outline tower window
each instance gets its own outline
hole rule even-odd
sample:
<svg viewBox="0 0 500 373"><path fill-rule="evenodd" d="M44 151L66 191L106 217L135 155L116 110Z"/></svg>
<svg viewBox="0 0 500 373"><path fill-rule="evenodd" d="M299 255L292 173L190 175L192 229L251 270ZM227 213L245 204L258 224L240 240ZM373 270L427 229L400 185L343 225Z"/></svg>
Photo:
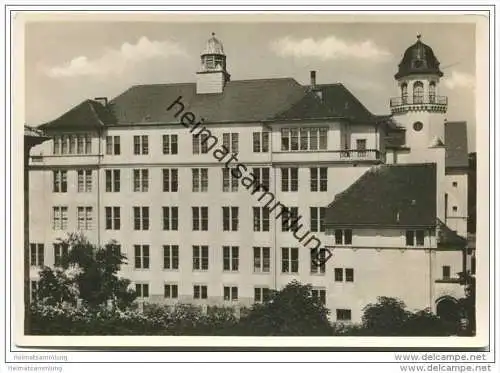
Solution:
<svg viewBox="0 0 500 373"><path fill-rule="evenodd" d="M418 81L414 83L413 88L413 103L423 103L424 94L424 90L423 83L419 81Z"/></svg>
<svg viewBox="0 0 500 373"><path fill-rule="evenodd" d="M419 131L421 131L423 127L423 123L421 122L415 122L413 125L413 129L418 132Z"/></svg>
<svg viewBox="0 0 500 373"><path fill-rule="evenodd" d="M435 82L431 82L429 85L429 102L431 103L435 103L436 99L436 84Z"/></svg>
<svg viewBox="0 0 500 373"><path fill-rule="evenodd" d="M407 103L408 93L407 87L407 83L403 83L402 85L401 83L401 89L402 103L405 104Z"/></svg>

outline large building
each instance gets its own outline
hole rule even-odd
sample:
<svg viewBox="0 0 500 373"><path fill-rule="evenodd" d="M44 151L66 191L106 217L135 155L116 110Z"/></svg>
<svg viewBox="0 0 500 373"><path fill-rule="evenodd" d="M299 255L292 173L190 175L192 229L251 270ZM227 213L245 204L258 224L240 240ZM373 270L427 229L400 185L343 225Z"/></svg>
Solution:
<svg viewBox="0 0 500 373"><path fill-rule="evenodd" d="M443 74L432 49L419 39L406 50L394 79L397 97L390 100L391 115L373 115L343 84L318 84L312 71L310 85L303 86L291 78L247 80L231 80L223 44L212 34L201 57L201 67L194 83L137 85L111 100L100 98L86 100L54 120L38 127L53 139L32 149L30 163L30 223L31 277L34 282L40 265L57 265L63 253L56 241L68 232L82 231L96 245L116 239L128 260L121 273L132 280L140 298L150 302L245 305L264 300L270 289L280 289L294 279L313 285L313 293L331 309L332 320L359 322L363 307L380 296L400 297L412 309L430 308L435 311L464 295L457 275L466 267L467 179L467 134L464 122L446 122L447 98L439 95L439 81Z"/></svg>

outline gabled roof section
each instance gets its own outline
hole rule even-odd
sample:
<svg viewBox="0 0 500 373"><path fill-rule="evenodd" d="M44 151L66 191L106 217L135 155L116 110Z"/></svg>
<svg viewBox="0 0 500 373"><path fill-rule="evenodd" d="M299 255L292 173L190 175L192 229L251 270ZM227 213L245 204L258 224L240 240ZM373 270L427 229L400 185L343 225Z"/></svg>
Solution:
<svg viewBox="0 0 500 373"><path fill-rule="evenodd" d="M364 174L342 193L338 194L326 210L325 223L327 227L374 226L392 227L396 226L409 227L436 227L436 164L421 164L383 165L373 167Z"/></svg>
<svg viewBox="0 0 500 373"><path fill-rule="evenodd" d="M180 101L185 105L184 111L191 111L197 119L204 118L206 123L235 122L257 122L272 118L279 113L289 108L306 94L306 89L291 78L283 78L279 79L268 79L228 81L222 94L196 94L196 83L142 85L133 87L111 101L112 110L117 119L117 124L178 123L180 118L174 116L180 108L179 104L167 112L167 108L180 97Z"/></svg>
<svg viewBox="0 0 500 373"><path fill-rule="evenodd" d="M322 101L335 113L340 116L355 122L371 122L377 120L382 116L373 115L342 83L337 83L335 84L320 84L316 86L322 91Z"/></svg>
<svg viewBox="0 0 500 373"><path fill-rule="evenodd" d="M43 124L38 127L43 130L49 131L53 129L63 129L72 130L94 128L98 128L104 125L112 124L115 120L112 115L112 113L99 102L92 100L85 100L56 119L52 121Z"/></svg>
<svg viewBox="0 0 500 373"><path fill-rule="evenodd" d="M330 107L326 105L314 91L308 91L300 100L282 113L278 114L274 119L282 120L326 118L333 117L338 117L342 116Z"/></svg>
<svg viewBox="0 0 500 373"><path fill-rule="evenodd" d="M468 241L466 238L459 236L456 232L451 229L444 223L441 220L437 219L437 241L438 247L451 248L449 249L458 248L464 248L468 246Z"/></svg>
<svg viewBox="0 0 500 373"><path fill-rule="evenodd" d="M467 132L467 123L463 120L458 122L445 122L445 136L444 143L446 148L445 165L447 167L459 167L468 168L468 155Z"/></svg>

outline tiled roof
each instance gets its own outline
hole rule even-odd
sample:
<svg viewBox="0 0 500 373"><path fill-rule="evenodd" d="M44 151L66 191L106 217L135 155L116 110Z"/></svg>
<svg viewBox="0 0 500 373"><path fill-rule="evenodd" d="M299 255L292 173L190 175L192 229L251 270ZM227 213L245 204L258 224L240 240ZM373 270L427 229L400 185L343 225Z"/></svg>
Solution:
<svg viewBox="0 0 500 373"><path fill-rule="evenodd" d="M109 111L99 102L92 100L85 100L56 119L52 121L43 124L37 127L44 130L59 129L97 128L100 126L113 123L115 120Z"/></svg>
<svg viewBox="0 0 500 373"><path fill-rule="evenodd" d="M346 190L336 196L334 201L327 207L325 222L327 227L344 226L382 226L391 227L395 226L410 227L436 227L436 164L428 164L405 164L383 165L373 167L364 174Z"/></svg>
<svg viewBox="0 0 500 373"><path fill-rule="evenodd" d="M446 149L446 154L445 163L446 167L468 167L468 155L467 132L467 125L465 121L461 121L457 122L445 122L445 137L444 141Z"/></svg>
<svg viewBox="0 0 500 373"><path fill-rule="evenodd" d="M132 87L109 102L107 107L102 106L98 101L86 100L53 121L43 124L41 128L56 128L97 127L103 125L132 125L154 123L178 123L180 119L173 116L181 106L176 105L171 111L166 110L181 95L181 102L185 105L184 110L193 112L198 120L203 117L206 123L268 121L284 119L307 119L331 117L343 117L353 122L375 121L379 118L368 111L351 92L341 84L317 85L323 95L322 100L308 87L301 85L291 78L228 81L222 94L196 94L196 83L136 85Z"/></svg>

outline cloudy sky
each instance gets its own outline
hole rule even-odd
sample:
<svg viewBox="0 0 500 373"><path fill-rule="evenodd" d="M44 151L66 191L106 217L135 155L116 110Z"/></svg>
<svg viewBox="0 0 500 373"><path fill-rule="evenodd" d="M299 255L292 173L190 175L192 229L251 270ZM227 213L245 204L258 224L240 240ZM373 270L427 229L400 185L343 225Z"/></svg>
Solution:
<svg viewBox="0 0 500 373"><path fill-rule="evenodd" d="M405 49L416 41L416 34L421 33L423 42L431 46L440 62L445 75L440 85L440 94L449 96L448 120L466 120L469 124L469 148L474 149L475 107L475 25L471 23L384 23L308 22L304 23L248 22L243 23L225 22L181 23L171 22L33 22L25 24L26 124L35 125L53 119L85 99L101 96L114 97L134 84L193 82L200 64L199 56L212 32L223 42L232 80L282 77L294 77L299 83L308 84L310 70L317 70L317 83L341 82L349 89L375 114L388 114L389 97L397 95L396 83L393 77Z"/></svg>

